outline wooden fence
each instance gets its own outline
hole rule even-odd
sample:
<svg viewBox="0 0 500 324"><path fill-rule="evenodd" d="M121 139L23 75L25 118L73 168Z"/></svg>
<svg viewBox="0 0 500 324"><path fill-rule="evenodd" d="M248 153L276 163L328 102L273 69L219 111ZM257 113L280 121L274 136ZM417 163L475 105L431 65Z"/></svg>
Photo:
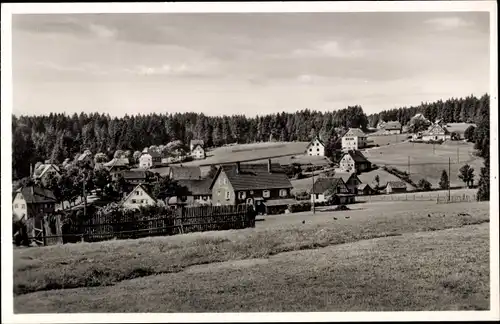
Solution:
<svg viewBox="0 0 500 324"><path fill-rule="evenodd" d="M153 236L162 236L193 232L236 229L255 227L255 213L252 208L246 205L237 206L216 206L184 207L173 210L165 208L162 213L155 217L139 216L133 213L124 213L118 210L107 214L94 213L89 219L80 223L66 224L61 226L61 235L45 236L43 242L48 242L47 238L52 240L53 244L60 243L93 242L103 241L113 239L130 239Z"/></svg>
<svg viewBox="0 0 500 324"><path fill-rule="evenodd" d="M448 194L442 193L437 193L428 192L426 193L410 193L404 194L382 195L376 195L356 196L356 201L366 202L387 201L435 201L438 203L461 202L468 202L477 201L475 194L451 194L450 200L448 198Z"/></svg>

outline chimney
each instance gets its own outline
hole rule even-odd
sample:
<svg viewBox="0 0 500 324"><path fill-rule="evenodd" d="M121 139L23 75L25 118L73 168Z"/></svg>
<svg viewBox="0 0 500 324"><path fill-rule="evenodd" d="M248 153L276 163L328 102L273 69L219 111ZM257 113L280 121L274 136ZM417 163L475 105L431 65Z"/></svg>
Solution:
<svg viewBox="0 0 500 324"><path fill-rule="evenodd" d="M268 172L271 173L272 172L271 167L271 159L268 159Z"/></svg>
<svg viewBox="0 0 500 324"><path fill-rule="evenodd" d="M236 172L238 175L241 171L240 162L236 162Z"/></svg>

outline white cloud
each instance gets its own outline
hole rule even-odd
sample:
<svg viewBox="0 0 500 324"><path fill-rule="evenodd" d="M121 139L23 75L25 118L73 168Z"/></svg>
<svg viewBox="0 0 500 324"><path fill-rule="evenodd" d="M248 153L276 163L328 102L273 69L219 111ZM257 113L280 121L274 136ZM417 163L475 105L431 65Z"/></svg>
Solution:
<svg viewBox="0 0 500 324"><path fill-rule="evenodd" d="M206 63L188 64L183 63L181 64L165 64L158 66L150 66L140 65L135 67L131 69L127 69L124 71L134 74L145 76L159 75L172 76L202 75L208 74L212 71L213 63L205 62Z"/></svg>
<svg viewBox="0 0 500 324"><path fill-rule="evenodd" d="M292 51L292 56L297 58L310 57L335 57L339 58L350 57L359 57L364 55L364 51L361 47L359 42L354 42L348 46L347 45L341 46L340 42L334 41L328 41L324 42L320 42L314 43L311 47L307 48L299 49Z"/></svg>
<svg viewBox="0 0 500 324"><path fill-rule="evenodd" d="M459 17L443 17L441 18L437 18L426 20L425 23L434 26L436 29L441 30L450 30L462 27L472 26L472 23L463 19Z"/></svg>
<svg viewBox="0 0 500 324"><path fill-rule="evenodd" d="M98 66L94 63L88 62L84 62L71 65L65 65L57 64L53 62L45 61L40 61L35 64L43 68L57 71L62 72L74 72L91 74L98 75L105 75L110 72Z"/></svg>
<svg viewBox="0 0 500 324"><path fill-rule="evenodd" d="M94 24L90 24L89 27L90 31L98 37L100 38L107 39L112 38L116 35L116 31L105 26L101 25Z"/></svg>

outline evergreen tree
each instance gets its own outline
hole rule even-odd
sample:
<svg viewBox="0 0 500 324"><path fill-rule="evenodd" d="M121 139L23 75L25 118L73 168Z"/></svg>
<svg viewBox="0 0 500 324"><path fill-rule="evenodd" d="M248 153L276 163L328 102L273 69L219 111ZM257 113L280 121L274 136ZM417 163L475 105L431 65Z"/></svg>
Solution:
<svg viewBox="0 0 500 324"><path fill-rule="evenodd" d="M474 176L474 169L467 164L466 164L460 168L458 177L469 187L473 184Z"/></svg>
<svg viewBox="0 0 500 324"><path fill-rule="evenodd" d="M439 183L439 187L442 189L448 189L449 187L449 178L447 173L446 170L443 170L441 174L441 177Z"/></svg>
<svg viewBox="0 0 500 324"><path fill-rule="evenodd" d="M484 165L485 166L481 167L480 173L480 177L478 185L477 198L478 201L489 201L490 199L490 163L489 154L487 154L485 158Z"/></svg>

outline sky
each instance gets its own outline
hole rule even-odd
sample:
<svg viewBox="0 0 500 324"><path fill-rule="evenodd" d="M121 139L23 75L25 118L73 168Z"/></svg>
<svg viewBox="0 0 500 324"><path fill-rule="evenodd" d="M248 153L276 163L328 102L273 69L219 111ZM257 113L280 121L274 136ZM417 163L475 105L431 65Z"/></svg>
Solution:
<svg viewBox="0 0 500 324"><path fill-rule="evenodd" d="M360 104L367 114L402 106L417 105L424 101L466 96L472 94L479 96L489 91L489 12L459 12L325 13L242 13L74 14L12 15L13 113L17 115L59 113L99 112L117 116L152 113L199 112L207 115L240 114L253 115L305 109L328 111Z"/></svg>

